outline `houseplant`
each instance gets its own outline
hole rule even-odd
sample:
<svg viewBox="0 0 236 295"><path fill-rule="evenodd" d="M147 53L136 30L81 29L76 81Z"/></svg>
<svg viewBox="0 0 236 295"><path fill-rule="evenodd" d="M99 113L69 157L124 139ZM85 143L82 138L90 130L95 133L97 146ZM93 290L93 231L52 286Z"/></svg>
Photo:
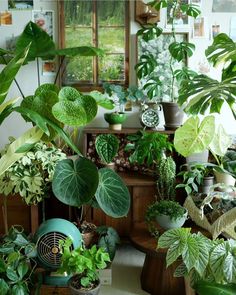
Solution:
<svg viewBox="0 0 236 295"><path fill-rule="evenodd" d="M171 30L171 37L167 44L163 37L163 33L162 29L155 25L149 25L138 31L137 35L142 37L142 42L148 44L148 41L154 40L163 42L163 48L158 52L156 56L153 54L159 46L154 46L152 53L146 53L147 49L140 57L138 63L135 67L137 72L137 75L149 99L161 101L163 108L165 119L165 128L174 129L181 125L183 117L183 112L179 110L177 103L176 102L178 94L178 84L182 83L183 80L192 78L195 74L194 72L187 69L184 65L186 58L192 56L193 52L195 48L194 44L190 43L185 40L178 40L175 28L175 21L179 13L193 17L197 17L200 13L199 7L192 4L181 3L177 0L172 1L162 0L160 1L153 1L149 4L158 11L163 8L168 8L171 12L170 18ZM165 67L168 63L169 67Z"/></svg>
<svg viewBox="0 0 236 295"><path fill-rule="evenodd" d="M32 289L33 285L33 281L34 271L37 265L34 259L36 256L36 246L25 234L23 230L20 226L15 226L10 229L8 234L0 239L0 289L1 295L20 294L28 295Z"/></svg>
<svg viewBox="0 0 236 295"><path fill-rule="evenodd" d="M149 206L146 212L145 217L146 222L148 223L149 231L155 232L155 226L153 222L156 221L162 228L166 229L171 228L178 227L182 226L185 221L187 217L187 210L174 200L175 198L175 192L176 170L176 164L171 156L167 157L163 156L158 163L157 168L157 188L158 196L160 200L156 200L153 204Z"/></svg>
<svg viewBox="0 0 236 295"><path fill-rule="evenodd" d="M58 271L62 273L66 272L68 275L72 275L68 282L68 284L71 294L91 294L95 295L99 293L100 285L98 274L98 269L104 269L110 260L108 253L102 248L97 248L95 244L92 248L88 249L81 247L77 249L71 250L71 241L68 237L65 241L60 241L60 250L62 254L61 261L61 265Z"/></svg>
<svg viewBox="0 0 236 295"><path fill-rule="evenodd" d="M189 276L192 287L194 288L199 295L207 295L212 294L216 295L229 294L235 294L236 290L236 280L234 268L236 261L235 255L236 245L235 240L225 240L221 239L211 240L207 238L200 233L191 233L191 228L179 228L177 229L172 229L165 232L158 240L158 248L168 248L168 254L166 257L166 261L167 267L178 260L180 263L176 269L174 275L179 277L184 276Z"/></svg>
<svg viewBox="0 0 236 295"><path fill-rule="evenodd" d="M122 126L122 124L126 119L127 117L125 113L124 114L125 109L125 105L126 105L128 101L135 101L133 102L139 101L144 99L144 95L142 91L135 86L131 86L126 89L122 86L121 85L111 84L107 82L103 84L104 91L105 89L104 95L111 99L114 103L118 110L115 110L115 112L109 113L105 113L104 116L105 120L110 124L110 128L116 130L121 130Z"/></svg>
<svg viewBox="0 0 236 295"><path fill-rule="evenodd" d="M95 148L97 153L101 160L101 163L107 167L110 168L115 169L115 163L111 161L113 160L113 159L116 155L118 151L119 147L119 141L117 137L113 134L101 134L97 136L95 142Z"/></svg>
<svg viewBox="0 0 236 295"><path fill-rule="evenodd" d="M203 193L207 193L212 185L214 184L214 180L213 169L206 164L200 163L192 163L188 164L188 168L182 171L178 173L178 176L182 176L183 182L177 185L176 188L184 188L187 194L202 192ZM184 166L186 168L186 165L182 165L182 170Z"/></svg>

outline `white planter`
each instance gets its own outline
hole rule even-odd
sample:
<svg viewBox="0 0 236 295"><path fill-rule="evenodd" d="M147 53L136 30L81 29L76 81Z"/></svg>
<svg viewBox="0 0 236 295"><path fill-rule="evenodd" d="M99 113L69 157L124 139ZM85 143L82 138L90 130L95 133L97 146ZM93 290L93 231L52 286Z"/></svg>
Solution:
<svg viewBox="0 0 236 295"><path fill-rule="evenodd" d="M214 171L215 176L216 180L216 183L224 183L225 185L234 186L235 184L236 179L229 174L225 173L217 172L219 171Z"/></svg>
<svg viewBox="0 0 236 295"><path fill-rule="evenodd" d="M208 162L209 150L206 150L200 153L195 153L187 157L186 158L186 163L189 164L192 162L204 163Z"/></svg>
<svg viewBox="0 0 236 295"><path fill-rule="evenodd" d="M186 208L185 209L186 211L184 215L183 216L176 219L171 219L169 215L160 214L156 216L156 220L159 225L164 229L169 229L178 228L182 227L182 226L185 222L187 218L188 212Z"/></svg>

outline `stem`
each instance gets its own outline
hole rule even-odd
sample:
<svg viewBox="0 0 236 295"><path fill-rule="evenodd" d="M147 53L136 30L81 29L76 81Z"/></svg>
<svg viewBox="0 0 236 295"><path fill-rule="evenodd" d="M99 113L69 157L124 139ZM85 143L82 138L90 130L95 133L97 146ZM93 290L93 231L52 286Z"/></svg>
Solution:
<svg viewBox="0 0 236 295"><path fill-rule="evenodd" d="M59 73L60 71L65 58L65 56L63 56L59 65L58 72L57 70L56 76L54 82L55 85L57 80L57 79L59 75Z"/></svg>
<svg viewBox="0 0 236 295"><path fill-rule="evenodd" d="M14 81L22 97L25 98L25 97L16 79L14 77ZM2 56L3 59L6 65L7 65L7 62L4 56Z"/></svg>
<svg viewBox="0 0 236 295"><path fill-rule="evenodd" d="M170 92L171 101L174 102L174 88L175 78L173 64L173 57L171 54L170 64L170 68L172 77L171 82L171 94ZM171 20L171 30L172 36L174 40L174 42L176 42L176 38L174 22L176 10L177 10L178 0L177 1L173 3L173 10Z"/></svg>
<svg viewBox="0 0 236 295"><path fill-rule="evenodd" d="M7 196L4 195L3 200L3 204L2 208L3 216L4 229L6 236L8 233L8 222L7 207Z"/></svg>
<svg viewBox="0 0 236 295"><path fill-rule="evenodd" d="M40 79L39 66L39 59L37 56L36 60L37 64L37 70L38 84L38 88L40 85Z"/></svg>
<svg viewBox="0 0 236 295"><path fill-rule="evenodd" d="M43 198L42 205L42 217L43 223L46 219L45 214L45 201Z"/></svg>

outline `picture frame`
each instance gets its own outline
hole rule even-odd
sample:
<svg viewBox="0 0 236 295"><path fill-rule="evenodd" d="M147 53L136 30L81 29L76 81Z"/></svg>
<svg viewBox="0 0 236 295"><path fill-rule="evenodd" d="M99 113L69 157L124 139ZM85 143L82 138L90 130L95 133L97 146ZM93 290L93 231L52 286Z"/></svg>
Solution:
<svg viewBox="0 0 236 295"><path fill-rule="evenodd" d="M34 6L34 1L32 0L8 0L8 9L11 10L32 10Z"/></svg>
<svg viewBox="0 0 236 295"><path fill-rule="evenodd" d="M223 0L225 1L219 0L213 0L212 7L212 12L215 13L232 13L236 12L236 1L232 0Z"/></svg>
<svg viewBox="0 0 236 295"><path fill-rule="evenodd" d="M45 31L46 31L51 38L54 39L54 11L52 10L32 10L32 21Z"/></svg>
<svg viewBox="0 0 236 295"><path fill-rule="evenodd" d="M211 39L214 39L220 32L220 24L212 24L211 27Z"/></svg>
<svg viewBox="0 0 236 295"><path fill-rule="evenodd" d="M207 34L207 31L206 18L202 16L200 16L193 20L193 38L206 38ZM209 36L208 37L209 39Z"/></svg>
<svg viewBox="0 0 236 295"><path fill-rule="evenodd" d="M174 25L176 29L189 29L190 27L190 18L187 14L183 14L182 11L178 10L176 12L176 16L174 19ZM171 7L169 4L168 7L166 9L166 22L165 27L168 29L172 28L171 27ZM190 2L190 0L182 0L182 3L185 4L189 4Z"/></svg>
<svg viewBox="0 0 236 295"><path fill-rule="evenodd" d="M167 86L171 79L171 68L167 66L167 65L171 58L168 48L169 44L173 42L173 35L169 32L163 32L160 36L154 39L147 42L143 40L139 35L137 38L137 51L136 56L137 64L142 54L146 54L151 53L155 58L158 62L158 66L154 70L154 72L163 73L159 75L160 80L166 80L161 90L161 94L164 98L169 95L170 87ZM189 38L189 32L176 32L176 41L181 42L185 41L188 42ZM173 65L173 69L176 70L188 65L187 57L184 62L179 62L175 61ZM146 79L141 79L136 82L141 88L146 83Z"/></svg>
<svg viewBox="0 0 236 295"><path fill-rule="evenodd" d="M13 24L12 12L10 11L0 11L0 26L8 26Z"/></svg>

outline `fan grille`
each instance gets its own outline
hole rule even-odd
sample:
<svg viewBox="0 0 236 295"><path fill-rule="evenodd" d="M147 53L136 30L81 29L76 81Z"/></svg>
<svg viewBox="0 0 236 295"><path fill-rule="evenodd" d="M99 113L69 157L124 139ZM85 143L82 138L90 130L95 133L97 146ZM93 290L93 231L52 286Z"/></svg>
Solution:
<svg viewBox="0 0 236 295"><path fill-rule="evenodd" d="M61 255L59 247L59 240L64 240L68 237L67 236L61 233L57 232L51 232L42 236L38 241L37 246L38 258L42 264L50 268L51 269L56 269L60 266L61 260ZM73 248L73 246L71 246L71 251Z"/></svg>

